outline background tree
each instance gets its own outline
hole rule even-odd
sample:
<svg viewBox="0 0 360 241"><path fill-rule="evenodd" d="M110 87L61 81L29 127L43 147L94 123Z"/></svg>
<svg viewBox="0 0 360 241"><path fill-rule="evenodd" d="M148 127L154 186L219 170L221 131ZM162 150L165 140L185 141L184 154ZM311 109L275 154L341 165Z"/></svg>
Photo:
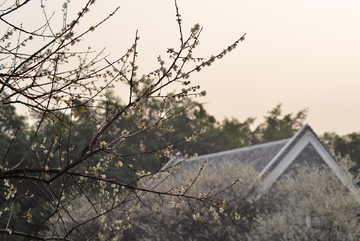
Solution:
<svg viewBox="0 0 360 241"><path fill-rule="evenodd" d="M252 128L253 123L254 125L255 118L249 117L243 123L234 118L230 119L225 118L222 123L215 125L211 128L209 128L203 139L216 140L216 143L213 143L214 147L213 152L228 150L242 147L257 144L269 142L283 139L290 138L299 130L304 123L307 115L307 109L301 110L296 114L294 115L290 113L282 116L282 105L280 102L275 108L268 112L269 116L264 116L265 121L257 126Z"/></svg>
<svg viewBox="0 0 360 241"><path fill-rule="evenodd" d="M141 180L145 178L155 178L165 157L174 157L176 152L171 148L185 140L194 140L203 130L196 124L176 135L176 118L187 112L190 96L204 96L206 92L200 90L200 85L193 85L189 79L193 72L200 71L233 50L239 42L244 40L245 34L218 54L205 59L193 57L202 29L197 23L186 37L181 25L181 18L175 1L176 17L180 38L179 47L167 49L170 60L167 64L160 55L158 59L159 67L146 75L137 76L138 32L134 38L134 42L123 56L113 59L91 51L78 44L87 34L106 22L117 10L84 32L76 33L77 25L89 11L94 1L88 0L73 21L68 19L68 1L62 5L62 27L55 29L46 13L46 8L42 5L46 23L35 31L24 29L6 20L8 16L16 15L20 9L26 8L30 0L23 1L7 2L1 6L0 19L8 27L2 38L0 84L0 105L11 112L15 103L25 106L32 112L35 123L30 130L20 127L25 119L15 115L13 121L9 115L2 121L9 120L10 125L2 127L1 141L6 142L5 149L1 149L2 163L0 167L1 191L1 220L0 235L16 239L52 239L71 240L79 237L83 226L93 224L91 232L80 239L116 240L123 237L123 232L128 229L135 207L141 203L141 195L150 191L161 196L175 196L204 203L204 198L191 195L173 193L169 191L159 192L145 186ZM129 98L122 102L113 98L110 91L116 82L121 82L128 88ZM192 109L189 120L202 115L200 106ZM43 46L29 54L27 46L36 46L44 40ZM168 86L181 90L166 93ZM24 130L24 137L17 141L20 130ZM14 38L16 32L21 33Z"/></svg>
<svg viewBox="0 0 360 241"><path fill-rule="evenodd" d="M335 133L325 133L321 137L321 139L327 146L335 155L340 155L341 157L345 157L349 155L351 159L355 162L355 164L351 169L351 170L355 175L359 173L360 165L360 133L353 132L353 133L341 136Z"/></svg>
<svg viewBox="0 0 360 241"><path fill-rule="evenodd" d="M268 112L270 116L265 116L265 123L261 124L256 128L254 132L256 137L255 138L255 142L259 143L263 143L273 141L284 139L292 137L302 126L306 118L308 110L304 109L298 112L293 118L291 113L286 115L281 119L280 117L282 112L281 108L282 104L280 103L272 110Z"/></svg>

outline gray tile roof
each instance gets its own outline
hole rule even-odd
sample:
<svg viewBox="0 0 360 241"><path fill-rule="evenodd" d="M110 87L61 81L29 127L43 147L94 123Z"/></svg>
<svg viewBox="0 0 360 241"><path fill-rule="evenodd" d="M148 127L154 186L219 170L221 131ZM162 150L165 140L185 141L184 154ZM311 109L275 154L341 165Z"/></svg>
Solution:
<svg viewBox="0 0 360 241"><path fill-rule="evenodd" d="M186 168L193 168L203 165L206 161L211 168L215 168L219 166L223 161L227 161L233 163L238 163L242 162L251 164L258 172L262 171L265 167L272 159L285 145L290 139L281 140L272 142L245 147L216 153L199 156L186 161ZM162 169L166 169L179 163L183 165L184 158L175 157L170 160L166 164Z"/></svg>
<svg viewBox="0 0 360 241"><path fill-rule="evenodd" d="M292 138L245 147L200 156L186 160L186 165L185 169L190 170L198 170L206 161L211 171L220 168L221 164L225 162L229 162L235 166L239 163L250 164L254 169L260 173L259 177L265 178L283 159L306 133L311 132L335 161L335 158L334 158L320 140L308 124L304 124ZM300 154L294 163L299 163L304 161L308 162L314 162L314 164L321 165L325 163L318 154L308 145ZM180 153L177 153L178 157L173 158L166 163L162 169L165 170L179 164L183 167L185 162Z"/></svg>

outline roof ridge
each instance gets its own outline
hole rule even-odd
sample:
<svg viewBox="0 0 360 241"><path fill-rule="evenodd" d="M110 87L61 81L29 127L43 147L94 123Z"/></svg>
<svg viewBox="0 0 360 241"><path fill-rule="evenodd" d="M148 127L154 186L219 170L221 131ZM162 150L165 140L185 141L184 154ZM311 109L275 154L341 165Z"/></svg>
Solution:
<svg viewBox="0 0 360 241"><path fill-rule="evenodd" d="M309 131L310 130L321 144L333 159L333 160L337 162L337 159L335 157L330 151L324 144L318 136L308 124Z"/></svg>
<svg viewBox="0 0 360 241"><path fill-rule="evenodd" d="M274 157L263 170L263 171L260 172L259 177L262 177L272 171L275 166L279 163L292 148L301 138L305 133L308 130L312 131L312 132L318 139L321 142L320 140L312 130L308 124L307 123L303 125L295 134L285 145Z"/></svg>
<svg viewBox="0 0 360 241"><path fill-rule="evenodd" d="M192 158L191 161L196 159L205 158L211 156L221 155L226 154L234 153L241 150L244 151L245 151L261 147L264 147L287 141L291 138L286 138L288 139L285 139L269 142L252 145L229 150L212 153L199 156L195 158Z"/></svg>

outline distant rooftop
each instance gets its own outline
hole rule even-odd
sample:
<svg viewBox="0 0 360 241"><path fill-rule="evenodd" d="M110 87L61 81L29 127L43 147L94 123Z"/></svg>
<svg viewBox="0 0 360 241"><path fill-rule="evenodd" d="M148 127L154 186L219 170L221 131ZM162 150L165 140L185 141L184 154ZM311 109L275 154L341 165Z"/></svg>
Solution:
<svg viewBox="0 0 360 241"><path fill-rule="evenodd" d="M285 145L290 139L285 139L272 142L245 147L235 149L231 150L214 153L200 156L187 160L187 168L198 167L199 165L203 165L206 160L207 164L213 168L219 167L217 166L224 161L240 163L240 162L245 163L251 164L258 172L262 171L265 167L272 159ZM166 169L183 161L183 158L175 157L170 160L164 165L163 169Z"/></svg>

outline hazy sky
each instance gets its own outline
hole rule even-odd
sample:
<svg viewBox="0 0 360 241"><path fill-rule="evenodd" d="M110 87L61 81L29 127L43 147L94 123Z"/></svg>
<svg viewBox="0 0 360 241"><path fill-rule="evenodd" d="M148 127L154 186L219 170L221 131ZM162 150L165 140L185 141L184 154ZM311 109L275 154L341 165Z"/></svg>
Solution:
<svg viewBox="0 0 360 241"><path fill-rule="evenodd" d="M344 134L360 130L360 13L360 0L271 0L177 0L183 22L184 35L188 34L191 27L197 22L204 27L200 40L198 51L194 53L194 57L206 57L217 54L245 33L247 38L235 50L210 67L194 75L191 79L193 84L198 84L207 92L207 96L197 100L206 103L206 110L220 120L233 117L243 121L248 117L258 117L258 123L264 121L262 117L279 103L283 103L283 114L294 113L305 108L309 108L307 122L316 133L333 132ZM179 46L179 37L173 0L159 0L103 1L97 0L80 26L86 29L108 15L115 7L120 6L118 13L98 30L88 36L84 44L92 46L92 49L100 50L106 46L105 53L111 53L110 59L121 56L132 44L136 30L139 30L139 73L146 73L156 68L158 55L165 57L166 48ZM120 96L126 92L119 86L117 92ZM70 2L70 9L76 9L74 3Z"/></svg>

